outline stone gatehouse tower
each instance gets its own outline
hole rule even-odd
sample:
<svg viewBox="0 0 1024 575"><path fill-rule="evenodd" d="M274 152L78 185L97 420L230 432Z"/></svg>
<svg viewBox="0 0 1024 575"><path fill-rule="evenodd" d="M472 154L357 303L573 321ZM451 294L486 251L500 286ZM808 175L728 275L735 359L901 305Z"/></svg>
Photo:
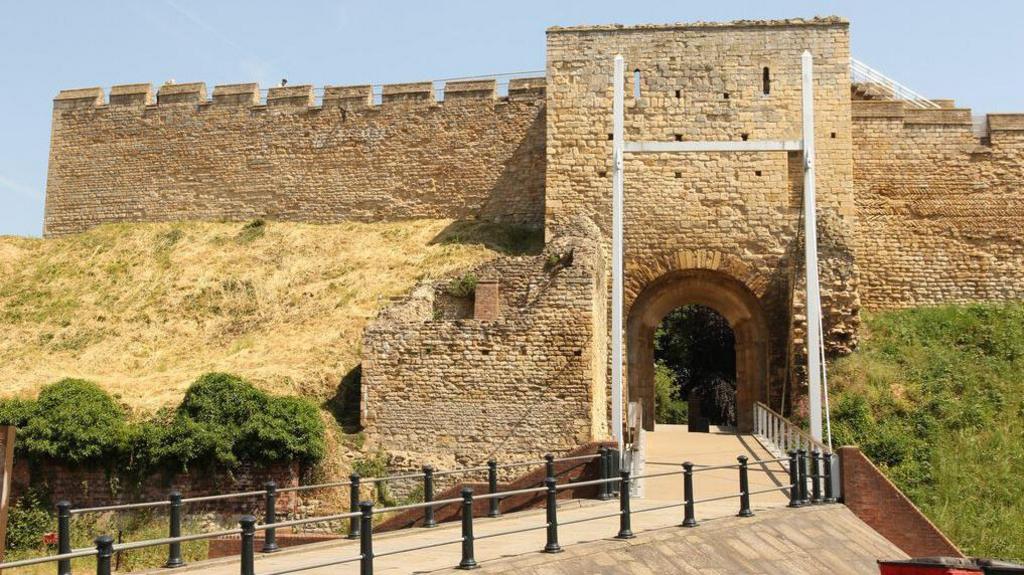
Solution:
<svg viewBox="0 0 1024 575"><path fill-rule="evenodd" d="M255 217L318 222L434 218L487 220L544 229L546 246L540 255L501 258L473 271L481 279L472 298L452 296L442 283L424 285L383 312L364 332L363 420L373 441L399 456L440 458L438 465L476 464L493 454L526 458L606 437L608 426L609 259L611 187L612 57L622 53L626 63L625 134L627 141L788 140L801 138L801 52L813 54L819 249L826 345L833 354L854 348L860 310L1023 297L1024 293L1024 205L1024 114L990 114L979 124L950 100L935 100L924 109L851 79L848 22L832 17L803 20L553 28L548 31L546 77L512 80L507 95L497 96L494 81L447 82L440 101L431 83L384 85L376 102L372 86L328 86L318 102L311 85L271 88L264 102L255 84L217 86L208 100L204 83L160 86L155 98L148 83L113 87L106 102L101 88L64 91L55 99L45 222L47 236L71 233L105 222L210 218L243 220ZM663 316L676 307L696 302L724 315L736 334L738 426L749 427L752 402L762 401L783 412L795 409L803 396L804 315L801 152L638 154L625 159L625 289L628 394L643 405L645 427L653 427L653 333Z"/></svg>

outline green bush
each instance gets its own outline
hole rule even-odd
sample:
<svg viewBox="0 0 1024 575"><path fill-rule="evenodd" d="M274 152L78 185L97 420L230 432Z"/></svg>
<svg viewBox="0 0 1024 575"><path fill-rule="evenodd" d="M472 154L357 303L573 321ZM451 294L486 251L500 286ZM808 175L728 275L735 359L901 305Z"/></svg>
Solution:
<svg viewBox="0 0 1024 575"><path fill-rule="evenodd" d="M26 454L37 457L48 457L72 463L93 462L116 456L125 446L127 421L124 409L96 384L78 379L63 379L42 389L23 427L19 432L19 443Z"/></svg>
<svg viewBox="0 0 1024 575"><path fill-rule="evenodd" d="M95 384L81 380L65 379L43 388L35 401L12 399L0 401L0 422L19 427L18 450L30 460L51 459L70 464L91 463L130 473L142 474L159 469L184 469L194 465L217 465L230 468L243 462L261 465L291 461L310 463L320 460L325 452L324 426L316 406L304 398L271 396L235 375L211 373L200 377L191 385L178 409L162 409L149 419L129 422L123 408Z"/></svg>
<svg viewBox="0 0 1024 575"><path fill-rule="evenodd" d="M24 428L35 409L36 402L33 400L28 400L16 398L0 399L0 425L11 425L20 428Z"/></svg>
<svg viewBox="0 0 1024 575"><path fill-rule="evenodd" d="M191 385L167 430L168 437L173 439L167 446L168 456L184 465L194 462L211 463L232 466L244 461L266 464L271 462L288 461L314 462L322 458L325 452L324 427L315 405L303 398L270 396L237 376L221 373L211 373L200 377Z"/></svg>
<svg viewBox="0 0 1024 575"><path fill-rule="evenodd" d="M476 275L471 272L451 281L446 288L447 293L454 297L465 298L473 296L478 283L478 279Z"/></svg>
<svg viewBox="0 0 1024 575"><path fill-rule="evenodd" d="M13 550L36 549L42 547L42 536L53 528L53 520L39 497L34 492L29 492L10 507L8 513L8 526L6 548Z"/></svg>
<svg viewBox="0 0 1024 575"><path fill-rule="evenodd" d="M382 452L377 452L352 461L352 470L362 478L384 477L389 474L387 462L387 455ZM373 484L373 496L376 501L384 506L391 506L397 504L397 500L393 496L390 491L389 484L385 481L378 481Z"/></svg>
<svg viewBox="0 0 1024 575"><path fill-rule="evenodd" d="M656 363L655 368L655 419L657 423L672 424L686 424L688 419L688 405L686 401L679 398L680 387L676 381L674 372L662 363Z"/></svg>
<svg viewBox="0 0 1024 575"><path fill-rule="evenodd" d="M264 236L266 226L266 222L260 218L249 222L244 225L236 236L236 241L239 243L248 243Z"/></svg>

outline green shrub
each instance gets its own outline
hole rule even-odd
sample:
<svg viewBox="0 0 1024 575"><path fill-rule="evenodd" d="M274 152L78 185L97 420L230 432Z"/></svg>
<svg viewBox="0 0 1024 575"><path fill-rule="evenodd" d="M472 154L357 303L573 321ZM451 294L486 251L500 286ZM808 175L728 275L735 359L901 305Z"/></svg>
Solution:
<svg viewBox="0 0 1024 575"><path fill-rule="evenodd" d="M239 243L248 243L263 236L266 228L266 224L264 220L260 219L256 219L249 222L244 225L236 236L236 241Z"/></svg>
<svg viewBox="0 0 1024 575"><path fill-rule="evenodd" d="M194 462L233 466L242 461L264 464L283 461L315 462L322 458L325 452L324 427L315 405L303 398L270 396L237 376L221 373L212 373L201 376L190 386L170 425L165 427L168 438L172 439L165 451L167 459L175 460L184 465Z"/></svg>
<svg viewBox="0 0 1024 575"><path fill-rule="evenodd" d="M6 545L8 549L15 550L36 549L42 547L42 536L53 528L53 520L39 497L32 491L23 496L9 508L7 538Z"/></svg>
<svg viewBox="0 0 1024 575"><path fill-rule="evenodd" d="M352 461L352 471L365 478L378 477L384 477L390 474L387 465L387 455L382 452L377 452ZM382 505L387 506L391 506L397 504L397 502L391 493L388 485L386 481L380 481L373 484L374 493L373 494L376 501Z"/></svg>
<svg viewBox="0 0 1024 575"><path fill-rule="evenodd" d="M70 464L90 463L127 473L142 474L159 469L185 469L193 465L217 465L230 468L244 462L260 465L292 461L312 463L321 459L325 452L324 426L316 406L303 398L270 396L237 376L211 372L200 377L191 385L178 409L162 409L149 419L129 422L123 409L105 392L94 384L80 380L66 379L44 387L36 401L11 399L0 402L0 422L19 426L18 449L31 460L46 458Z"/></svg>
<svg viewBox="0 0 1024 575"><path fill-rule="evenodd" d="M33 400L28 400L17 398L7 398L5 399L0 399L0 425L11 425L20 428L24 428L36 408L36 402Z"/></svg>
<svg viewBox="0 0 1024 575"><path fill-rule="evenodd" d="M671 369L659 362L655 367L655 419L657 423L672 424L686 424L688 417L688 407L687 402L679 398L680 388Z"/></svg>
<svg viewBox="0 0 1024 575"><path fill-rule="evenodd" d="M257 413L244 425L236 446L236 452L241 459L252 461L297 461L310 462L321 460L325 453L324 428L317 408L303 397L270 397L265 408Z"/></svg>
<svg viewBox="0 0 1024 575"><path fill-rule="evenodd" d="M77 379L63 379L42 389L31 413L20 432L20 444L24 452L32 456L44 456L74 463L103 460L117 455L125 445L127 422L124 410L104 391L94 383Z"/></svg>
<svg viewBox="0 0 1024 575"><path fill-rule="evenodd" d="M448 285L446 289L447 293L455 297L465 298L474 295L476 287L478 283L478 279L476 275L472 273L467 273L459 278L452 280Z"/></svg>

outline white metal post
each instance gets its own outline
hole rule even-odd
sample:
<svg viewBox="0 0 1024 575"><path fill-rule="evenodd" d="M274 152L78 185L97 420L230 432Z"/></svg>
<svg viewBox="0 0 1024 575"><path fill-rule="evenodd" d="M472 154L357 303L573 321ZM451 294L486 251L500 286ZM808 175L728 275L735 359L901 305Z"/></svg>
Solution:
<svg viewBox="0 0 1024 575"><path fill-rule="evenodd" d="M804 173L804 207L806 288L807 363L809 386L810 431L813 438L818 441L822 441L821 368L821 310L817 255L815 168L814 116L813 101L814 97L813 84L813 59L809 50L802 53L802 106Z"/></svg>
<svg viewBox="0 0 1024 575"><path fill-rule="evenodd" d="M616 440L620 454L624 454L623 443L623 384L622 380L623 362L623 344L622 340L623 324L623 167L624 63L621 54L614 57L613 98L613 166L612 217L612 391L612 437Z"/></svg>

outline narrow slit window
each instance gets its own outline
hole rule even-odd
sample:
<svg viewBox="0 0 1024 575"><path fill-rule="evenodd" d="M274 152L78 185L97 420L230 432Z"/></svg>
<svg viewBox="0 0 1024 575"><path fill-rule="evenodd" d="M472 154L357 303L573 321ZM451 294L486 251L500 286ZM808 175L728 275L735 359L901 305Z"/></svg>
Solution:
<svg viewBox="0 0 1024 575"><path fill-rule="evenodd" d="M771 86L770 71L769 67L763 67L762 78L762 86L764 95L769 95Z"/></svg>
<svg viewBox="0 0 1024 575"><path fill-rule="evenodd" d="M640 69L635 69L633 73L633 96L635 100L639 100L641 97L641 90L640 85L641 77L641 73Z"/></svg>

